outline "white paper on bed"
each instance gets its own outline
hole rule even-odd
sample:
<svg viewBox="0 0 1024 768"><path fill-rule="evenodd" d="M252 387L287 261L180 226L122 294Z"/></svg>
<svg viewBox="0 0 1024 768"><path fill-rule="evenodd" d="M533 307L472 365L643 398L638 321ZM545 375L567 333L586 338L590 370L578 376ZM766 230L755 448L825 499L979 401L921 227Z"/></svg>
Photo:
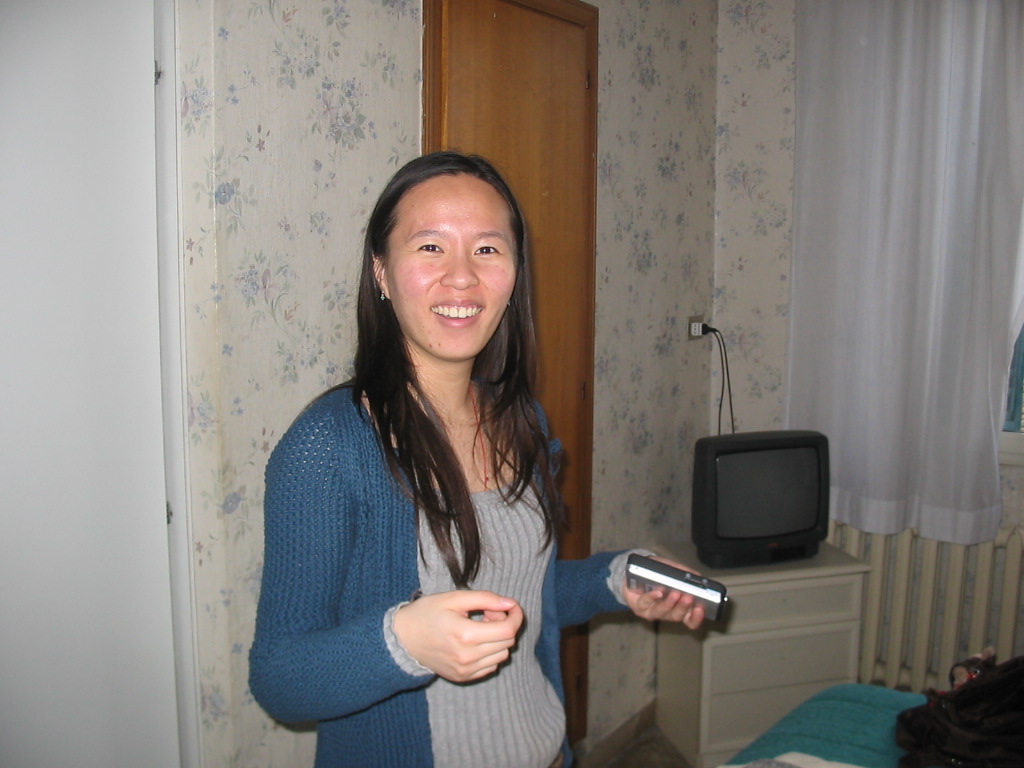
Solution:
<svg viewBox="0 0 1024 768"><path fill-rule="evenodd" d="M799 752L789 752L774 758L765 758L742 764L726 764L719 768L860 768L851 764L827 760Z"/></svg>

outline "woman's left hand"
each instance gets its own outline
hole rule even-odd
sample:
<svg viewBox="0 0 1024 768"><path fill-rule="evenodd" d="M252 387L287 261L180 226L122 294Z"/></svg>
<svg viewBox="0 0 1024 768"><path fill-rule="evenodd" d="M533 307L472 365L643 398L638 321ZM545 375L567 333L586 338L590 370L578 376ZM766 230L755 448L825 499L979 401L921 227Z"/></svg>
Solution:
<svg viewBox="0 0 1024 768"><path fill-rule="evenodd" d="M628 607L639 617L651 621L664 621L681 622L691 630L697 630L705 618L704 608L694 602L693 596L673 590L660 588L649 591L629 588L628 583L624 591ZM679 563L656 557L655 559L678 568L691 571L691 569Z"/></svg>

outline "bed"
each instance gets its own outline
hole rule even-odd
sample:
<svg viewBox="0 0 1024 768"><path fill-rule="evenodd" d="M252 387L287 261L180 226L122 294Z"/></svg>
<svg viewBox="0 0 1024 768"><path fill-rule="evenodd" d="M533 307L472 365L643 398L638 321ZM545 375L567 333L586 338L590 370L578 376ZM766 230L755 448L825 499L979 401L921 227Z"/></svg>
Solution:
<svg viewBox="0 0 1024 768"><path fill-rule="evenodd" d="M823 768L849 765L861 768L896 768L903 752L895 742L896 719L899 712L925 703L925 695L898 691L874 685L854 684L840 684L826 689L800 704L775 725L729 761L727 766L748 766L752 768L785 768L790 765L806 768Z"/></svg>

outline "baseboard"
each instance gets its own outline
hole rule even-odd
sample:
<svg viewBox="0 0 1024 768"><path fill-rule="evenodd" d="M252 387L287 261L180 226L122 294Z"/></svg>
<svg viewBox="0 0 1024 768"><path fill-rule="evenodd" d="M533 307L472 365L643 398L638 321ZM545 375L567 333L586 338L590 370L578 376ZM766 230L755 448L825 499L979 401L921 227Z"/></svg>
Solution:
<svg viewBox="0 0 1024 768"><path fill-rule="evenodd" d="M577 749L575 764L581 768L604 768L623 753L633 741L655 724L655 701L652 701L605 738L582 753Z"/></svg>

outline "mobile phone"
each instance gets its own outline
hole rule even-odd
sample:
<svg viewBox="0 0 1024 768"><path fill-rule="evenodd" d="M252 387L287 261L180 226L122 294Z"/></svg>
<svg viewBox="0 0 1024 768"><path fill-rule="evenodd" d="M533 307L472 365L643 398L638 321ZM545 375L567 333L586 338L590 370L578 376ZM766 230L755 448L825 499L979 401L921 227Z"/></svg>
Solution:
<svg viewBox="0 0 1024 768"><path fill-rule="evenodd" d="M630 588L648 591L658 588L678 591L692 595L704 608L706 618L711 621L721 621L728 600L726 587L719 582L661 562L642 555L630 554L627 560L627 582Z"/></svg>

